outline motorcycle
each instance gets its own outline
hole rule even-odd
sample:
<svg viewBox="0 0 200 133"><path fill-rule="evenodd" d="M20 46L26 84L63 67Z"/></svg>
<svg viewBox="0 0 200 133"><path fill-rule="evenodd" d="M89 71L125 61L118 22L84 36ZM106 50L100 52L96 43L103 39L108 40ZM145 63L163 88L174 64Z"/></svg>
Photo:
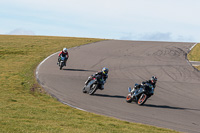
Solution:
<svg viewBox="0 0 200 133"><path fill-rule="evenodd" d="M98 89L103 90L100 88L103 88L104 83L103 79L98 79L98 77L91 77L93 78L89 81L90 82L86 84L83 89L83 93L88 93L89 95L93 95L96 91Z"/></svg>
<svg viewBox="0 0 200 133"><path fill-rule="evenodd" d="M137 103L139 105L143 105L147 100L149 98L153 95L154 91L154 89L152 85L147 83L148 84L143 85L139 85L141 86L137 89L135 89L135 87L139 84L135 84L135 85L134 89L133 87L134 91L131 90L131 87L128 88L128 90L130 93L126 98L126 102L131 103L133 101Z"/></svg>
<svg viewBox="0 0 200 133"><path fill-rule="evenodd" d="M62 55L59 60L59 63L58 64L60 69L60 71L65 64L65 61L66 57L62 57Z"/></svg>

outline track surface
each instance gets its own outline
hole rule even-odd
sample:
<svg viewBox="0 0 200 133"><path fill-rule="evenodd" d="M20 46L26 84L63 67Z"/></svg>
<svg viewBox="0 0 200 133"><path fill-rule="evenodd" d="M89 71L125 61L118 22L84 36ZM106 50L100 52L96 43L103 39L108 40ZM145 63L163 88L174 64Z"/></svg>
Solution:
<svg viewBox="0 0 200 133"><path fill-rule="evenodd" d="M186 59L187 51L195 44L191 43L158 42L142 42L130 41L110 40L90 44L69 49L70 58L66 67L62 70L56 65L57 59L57 54L44 61L37 69L37 77L40 84L51 94L63 102L90 112L105 115L132 122L136 122L161 127L172 129L179 131L195 133L200 132L200 73L194 69ZM157 76L158 80L154 95L148 99L144 106L139 106L134 103L126 103L125 98L128 93L127 88L150 78L153 75ZM92 96L82 93L82 89L88 76L100 70L105 66L109 68L109 75L104 91L99 90Z"/></svg>

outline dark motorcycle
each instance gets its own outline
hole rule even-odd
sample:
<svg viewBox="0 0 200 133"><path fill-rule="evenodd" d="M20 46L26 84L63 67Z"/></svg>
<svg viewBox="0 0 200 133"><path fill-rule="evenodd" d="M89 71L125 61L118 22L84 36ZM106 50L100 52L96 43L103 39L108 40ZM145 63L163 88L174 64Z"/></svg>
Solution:
<svg viewBox="0 0 200 133"><path fill-rule="evenodd" d="M88 93L89 95L93 95L96 91L97 89L101 89L102 91L102 85L103 87L104 83L103 79L98 79L98 77L94 77L89 81L90 82L86 84L83 89L83 93Z"/></svg>
<svg viewBox="0 0 200 133"><path fill-rule="evenodd" d="M133 91L131 91L131 87L128 88L128 90L130 93L126 98L126 102L131 103L133 101L137 103L139 105L143 105L147 100L149 98L153 95L154 91L154 89L152 85L150 84L144 84L146 85L142 85L137 89L136 89ZM135 88L137 85L139 84L135 84Z"/></svg>
<svg viewBox="0 0 200 133"><path fill-rule="evenodd" d="M66 57L62 57L62 55L59 60L59 63L58 64L61 71L62 68L65 64Z"/></svg>

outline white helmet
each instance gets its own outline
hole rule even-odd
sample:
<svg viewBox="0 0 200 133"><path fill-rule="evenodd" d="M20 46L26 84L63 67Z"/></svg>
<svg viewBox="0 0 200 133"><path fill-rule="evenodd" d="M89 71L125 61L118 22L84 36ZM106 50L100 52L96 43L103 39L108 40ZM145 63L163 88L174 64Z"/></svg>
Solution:
<svg viewBox="0 0 200 133"><path fill-rule="evenodd" d="M152 83L156 83L157 81L157 77L153 76L152 77L151 79L150 79Z"/></svg>
<svg viewBox="0 0 200 133"><path fill-rule="evenodd" d="M67 48L63 48L63 52L66 53L67 53Z"/></svg>

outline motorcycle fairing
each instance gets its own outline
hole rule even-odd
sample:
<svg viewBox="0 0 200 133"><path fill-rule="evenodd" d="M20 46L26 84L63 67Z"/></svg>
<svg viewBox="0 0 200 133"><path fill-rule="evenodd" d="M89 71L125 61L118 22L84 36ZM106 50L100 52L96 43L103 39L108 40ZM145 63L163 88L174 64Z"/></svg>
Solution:
<svg viewBox="0 0 200 133"><path fill-rule="evenodd" d="M85 90L88 92L90 90L90 86L96 82L96 80L92 80L86 85Z"/></svg>

